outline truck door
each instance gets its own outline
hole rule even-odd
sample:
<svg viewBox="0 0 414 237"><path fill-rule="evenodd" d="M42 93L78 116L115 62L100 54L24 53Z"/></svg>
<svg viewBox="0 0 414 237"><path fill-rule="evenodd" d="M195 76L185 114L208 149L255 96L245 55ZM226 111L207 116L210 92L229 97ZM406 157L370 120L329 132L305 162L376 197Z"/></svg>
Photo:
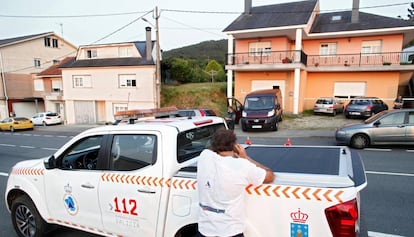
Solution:
<svg viewBox="0 0 414 237"><path fill-rule="evenodd" d="M57 167L53 169L50 169L45 172L45 195L47 207L53 221L59 223L65 223L77 228L81 227L93 230L102 230L102 225L100 212L100 208L98 204L98 191L99 181L101 177L101 171L97 170L96 166L98 158L102 156L102 148L103 136L99 135L84 138L73 144L56 159Z"/></svg>
<svg viewBox="0 0 414 237"><path fill-rule="evenodd" d="M103 221L103 225L106 231L122 236L155 236L157 229L158 211L160 202L162 187L162 165L159 159L157 162L157 154L161 154L157 149L158 136L154 134L144 134L131 133L127 134L117 134L113 135L110 149L109 165L109 170L102 175L99 193L99 204L101 208Z"/></svg>

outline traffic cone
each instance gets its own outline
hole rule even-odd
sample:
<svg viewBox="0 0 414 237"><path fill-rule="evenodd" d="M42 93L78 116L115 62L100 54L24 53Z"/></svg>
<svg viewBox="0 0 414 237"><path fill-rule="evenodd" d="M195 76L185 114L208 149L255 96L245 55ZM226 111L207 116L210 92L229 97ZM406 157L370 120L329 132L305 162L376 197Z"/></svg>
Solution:
<svg viewBox="0 0 414 237"><path fill-rule="evenodd" d="M249 137L247 137L245 143L245 144L250 145L252 144Z"/></svg>
<svg viewBox="0 0 414 237"><path fill-rule="evenodd" d="M287 137L286 143L285 141L284 146L291 146L292 144L289 137L288 139Z"/></svg>

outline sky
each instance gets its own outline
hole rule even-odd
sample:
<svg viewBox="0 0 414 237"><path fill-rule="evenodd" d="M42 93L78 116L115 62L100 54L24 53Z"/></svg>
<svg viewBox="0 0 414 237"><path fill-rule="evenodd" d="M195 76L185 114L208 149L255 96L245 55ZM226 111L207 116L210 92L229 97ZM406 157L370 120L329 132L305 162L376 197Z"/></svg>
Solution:
<svg viewBox="0 0 414 237"><path fill-rule="evenodd" d="M155 40L155 21L153 11L157 6L159 13L159 32L161 49L165 51L190 45L209 40L227 39L227 35L222 31L244 11L244 0L151 0L61 0L2 0L0 11L0 39L4 39L48 32L54 32L76 46L95 44L140 41L145 40L145 27L149 26L153 28L151 37ZM406 19L411 0L360 0L360 11L391 17L401 17ZM319 0L321 12L352 10L352 0ZM253 7L258 6L297 1L298 0L252 0Z"/></svg>

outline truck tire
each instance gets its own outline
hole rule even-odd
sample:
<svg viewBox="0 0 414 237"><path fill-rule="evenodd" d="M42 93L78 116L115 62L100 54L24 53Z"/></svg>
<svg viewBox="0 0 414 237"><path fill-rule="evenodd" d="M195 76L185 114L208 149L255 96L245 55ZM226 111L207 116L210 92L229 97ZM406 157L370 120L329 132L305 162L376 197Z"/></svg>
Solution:
<svg viewBox="0 0 414 237"><path fill-rule="evenodd" d="M247 131L247 127L246 126L242 121L241 124L242 131L246 132Z"/></svg>
<svg viewBox="0 0 414 237"><path fill-rule="evenodd" d="M40 237L45 235L48 226L46 222L42 218L33 203L29 197L22 195L24 196L17 197L13 202L11 206L11 215L13 226L15 230L19 237Z"/></svg>
<svg viewBox="0 0 414 237"><path fill-rule="evenodd" d="M272 131L277 131L278 129L278 123L276 120L272 125Z"/></svg>

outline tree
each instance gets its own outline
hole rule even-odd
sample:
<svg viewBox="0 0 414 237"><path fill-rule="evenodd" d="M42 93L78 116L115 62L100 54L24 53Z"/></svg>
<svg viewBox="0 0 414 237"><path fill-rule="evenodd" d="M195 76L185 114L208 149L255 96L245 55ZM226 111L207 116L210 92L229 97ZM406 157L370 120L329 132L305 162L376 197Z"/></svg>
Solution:
<svg viewBox="0 0 414 237"><path fill-rule="evenodd" d="M222 67L217 61L213 60L211 60L207 65L204 70L204 72L208 74L211 79L211 82L224 81L225 81L225 73Z"/></svg>

